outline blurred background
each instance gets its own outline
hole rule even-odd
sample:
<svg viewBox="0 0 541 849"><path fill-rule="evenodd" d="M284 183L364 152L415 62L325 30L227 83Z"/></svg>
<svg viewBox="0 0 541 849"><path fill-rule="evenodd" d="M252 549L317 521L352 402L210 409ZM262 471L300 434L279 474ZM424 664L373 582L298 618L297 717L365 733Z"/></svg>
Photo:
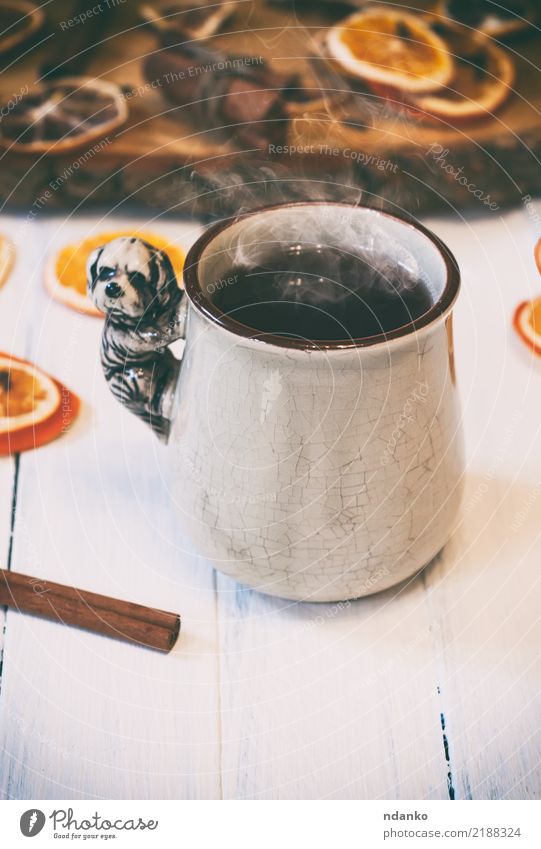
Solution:
<svg viewBox="0 0 541 849"><path fill-rule="evenodd" d="M499 206L516 202L539 183L538 158L541 151L540 88L534 69L540 46L538 3L521 0L503 6L482 0L418 0L410 4L387 3L245 0L220 3L59 0L38 5L26 0L3 0L0 10L0 79L2 160L0 198L4 208L51 210L93 205L151 207L184 215L214 216L288 198L341 197L381 205L388 202L415 212L438 209Z"/></svg>

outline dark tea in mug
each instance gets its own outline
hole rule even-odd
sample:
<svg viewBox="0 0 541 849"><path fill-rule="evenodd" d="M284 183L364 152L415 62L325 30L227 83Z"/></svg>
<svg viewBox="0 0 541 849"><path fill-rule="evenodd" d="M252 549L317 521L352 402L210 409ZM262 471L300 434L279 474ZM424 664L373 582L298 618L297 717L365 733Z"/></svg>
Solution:
<svg viewBox="0 0 541 849"><path fill-rule="evenodd" d="M226 276L209 288L214 303L221 311L258 334L270 334L314 341L346 341L388 333L401 327L412 324L431 308L433 300L427 286L405 269L386 264L384 269L373 267L367 258L330 246L293 244L288 246L278 245L274 254L263 262L233 266Z"/></svg>

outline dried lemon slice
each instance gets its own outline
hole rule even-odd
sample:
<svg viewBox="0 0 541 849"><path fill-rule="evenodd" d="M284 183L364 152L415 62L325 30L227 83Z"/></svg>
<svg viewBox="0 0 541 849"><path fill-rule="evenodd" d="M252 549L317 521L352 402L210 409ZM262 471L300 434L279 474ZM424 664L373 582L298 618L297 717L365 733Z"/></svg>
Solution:
<svg viewBox="0 0 541 849"><path fill-rule="evenodd" d="M13 266L15 255L15 247L11 240L6 236L0 235L0 289L6 281L10 273Z"/></svg>
<svg viewBox="0 0 541 849"><path fill-rule="evenodd" d="M45 20L44 10L29 0L2 0L0 7L0 54L6 54L20 47L32 38L41 28Z"/></svg>
<svg viewBox="0 0 541 849"><path fill-rule="evenodd" d="M454 58L455 72L447 87L435 93L410 97L410 101L424 113L440 118L456 121L475 119L490 116L502 105L511 92L515 74L515 67L511 56L503 49L495 44L489 37L459 25L438 23L434 25L439 35L444 37Z"/></svg>
<svg viewBox="0 0 541 849"><path fill-rule="evenodd" d="M498 3L491 0L439 0L436 5L435 10L439 15L462 23L473 30L487 34L494 38L500 38L532 27L536 12L535 3L528 0L516 0L511 4Z"/></svg>
<svg viewBox="0 0 541 849"><path fill-rule="evenodd" d="M26 94L11 108L5 108L0 127L0 142L14 152L38 154L47 153L58 153L88 145L99 139L105 140L111 132L126 120L128 113L127 107L119 87L112 83L85 77L70 77L47 82Z"/></svg>
<svg viewBox="0 0 541 849"><path fill-rule="evenodd" d="M445 43L422 19L403 12L390 10L375 10L354 14L329 30L327 41L329 53L346 72L355 77L393 87L407 92L418 93L432 91L447 83L451 79L454 69L453 61Z"/></svg>
<svg viewBox="0 0 541 849"><path fill-rule="evenodd" d="M513 323L520 337L531 349L537 355L541 356L541 298L538 298L533 301L529 301L519 304L514 314Z"/></svg>
<svg viewBox="0 0 541 849"><path fill-rule="evenodd" d="M513 324L520 337L531 349L537 355L541 356L541 297L530 301L522 302L516 309L513 318ZM541 239L539 239L534 250L534 258L540 274L541 274Z"/></svg>
<svg viewBox="0 0 541 849"><path fill-rule="evenodd" d="M7 354L0 354L0 456L16 453L43 445L58 436L66 430L78 413L80 403L77 396L60 383L30 363Z"/></svg>

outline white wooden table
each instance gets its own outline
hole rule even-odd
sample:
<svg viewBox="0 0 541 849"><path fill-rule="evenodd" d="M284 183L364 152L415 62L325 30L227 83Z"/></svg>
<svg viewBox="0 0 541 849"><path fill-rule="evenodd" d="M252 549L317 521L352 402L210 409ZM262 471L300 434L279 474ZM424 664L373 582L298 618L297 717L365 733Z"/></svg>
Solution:
<svg viewBox="0 0 541 849"><path fill-rule="evenodd" d="M1 798L458 798L537 798L541 797L541 360L532 357L511 331L511 315L516 302L541 293L541 281L533 270L532 249L540 225L522 209L463 221L456 215L427 222L455 251L463 272L463 291L456 313L456 345L468 455L466 494L460 530L435 563L407 587L346 605L298 605L252 593L214 572L181 538L169 508L163 474L164 452L153 435L110 398L97 360L101 321L78 315L49 300L41 286L42 260L49 247L112 224L95 218L48 219L23 226L24 219L2 216L0 227L19 240L17 267L0 295L0 348L36 361L75 389L85 402L81 417L70 433L53 444L15 459L0 459L0 559L12 569L183 613L183 632L170 657L1 609L0 790ZM199 229L193 225L156 222L152 225L188 246Z"/></svg>

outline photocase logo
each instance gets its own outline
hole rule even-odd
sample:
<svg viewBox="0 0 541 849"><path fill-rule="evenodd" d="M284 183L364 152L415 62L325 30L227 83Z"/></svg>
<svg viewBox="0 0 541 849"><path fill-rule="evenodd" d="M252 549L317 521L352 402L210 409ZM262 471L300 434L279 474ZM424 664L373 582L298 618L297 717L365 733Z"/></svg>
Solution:
<svg viewBox="0 0 541 849"><path fill-rule="evenodd" d="M40 833L44 826L46 819L45 815L41 810L35 809L31 809L22 814L20 821L20 829L23 835L27 837L33 837Z"/></svg>

